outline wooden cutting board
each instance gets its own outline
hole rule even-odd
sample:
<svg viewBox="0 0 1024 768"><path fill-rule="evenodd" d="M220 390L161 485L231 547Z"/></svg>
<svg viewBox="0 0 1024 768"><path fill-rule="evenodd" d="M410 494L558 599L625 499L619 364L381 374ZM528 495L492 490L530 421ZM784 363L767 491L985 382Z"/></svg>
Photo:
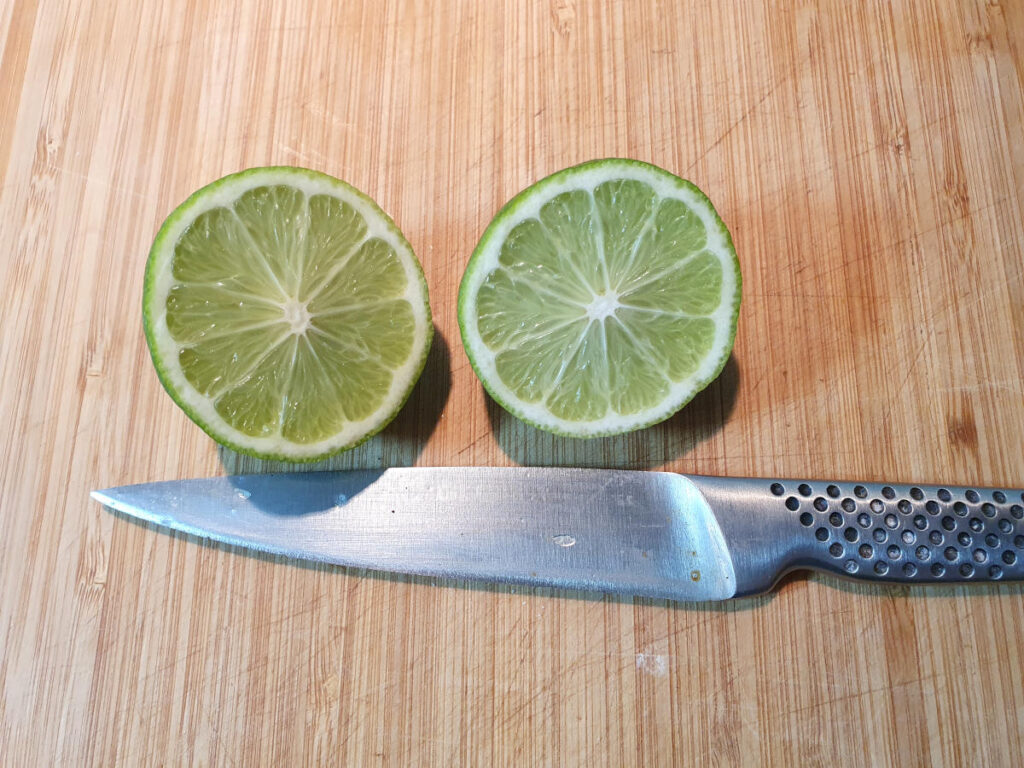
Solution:
<svg viewBox="0 0 1024 768"><path fill-rule="evenodd" d="M790 578L773 595L715 606L393 577L258 557L117 519L88 499L90 489L132 482L282 468L220 450L161 391L140 328L141 281L147 249L163 217L195 188L228 172L263 164L301 164L344 178L377 199L407 234L426 270L438 330L424 377L396 422L375 439L319 468L425 465L582 465L728 474L1024 486L1024 6L1016 2L552 2L205 2L8 0L0 5L0 467L0 764L11 765L343 764L348 765L1017 765L1024 750L1024 589L1011 585L948 589L866 588L825 577ZM691 179L709 194L732 231L745 279L737 348L722 377L676 418L631 436L581 442L528 429L486 398L462 351L454 307L458 281L479 235L503 202L537 178L601 155L643 158Z"/></svg>

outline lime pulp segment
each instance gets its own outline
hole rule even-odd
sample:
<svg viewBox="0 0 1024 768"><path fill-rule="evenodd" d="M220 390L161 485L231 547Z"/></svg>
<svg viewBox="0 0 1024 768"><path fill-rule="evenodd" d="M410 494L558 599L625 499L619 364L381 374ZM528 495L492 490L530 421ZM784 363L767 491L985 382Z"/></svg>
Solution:
<svg viewBox="0 0 1024 768"><path fill-rule="evenodd" d="M740 298L740 272L729 234L706 197L695 186L655 167L634 161L608 160L585 164L548 177L513 199L492 222L471 259L460 290L459 319L467 352L482 382L501 405L535 426L573 436L615 434L655 423L674 413L719 373L732 347Z"/></svg>

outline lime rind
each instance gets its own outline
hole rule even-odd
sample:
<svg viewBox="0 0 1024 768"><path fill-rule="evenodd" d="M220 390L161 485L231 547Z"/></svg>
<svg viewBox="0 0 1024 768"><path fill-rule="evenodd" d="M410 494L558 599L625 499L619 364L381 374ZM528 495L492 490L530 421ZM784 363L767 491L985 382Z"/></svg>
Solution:
<svg viewBox="0 0 1024 768"><path fill-rule="evenodd" d="M615 435L647 427L660 422L677 412L719 375L725 366L734 344L742 291L742 277L730 233L707 197L693 184L653 165L636 160L612 158L592 161L562 170L528 187L505 204L488 226L472 255L461 282L458 299L458 318L464 349L477 376L491 397L509 412L530 425L566 437L592 438ZM615 413L590 421L559 418L542 402L526 402L502 380L496 368L496 353L482 341L475 301L486 279L499 265L501 247L514 227L524 221L540 217L542 207L558 195L583 189L592 190L610 180L638 181L650 186L659 198L679 199L701 218L707 238L704 250L717 256L722 266L720 304L707 317L714 321L715 331L710 353L703 358L692 373L671 385L668 393L656 406L626 415Z"/></svg>
<svg viewBox="0 0 1024 768"><path fill-rule="evenodd" d="M223 177L197 190L170 214L158 232L148 258L144 278L143 301L143 327L153 362L162 385L185 414L217 442L235 451L260 458L293 462L314 462L355 447L374 436L390 423L408 399L425 365L434 333L425 275L408 242L389 216L369 197L347 183L321 172L288 166L268 166L249 169ZM390 387L380 406L368 417L347 423L341 431L325 439L309 443L295 443L281 436L255 437L232 427L217 413L212 401L198 392L186 378L177 359L180 347L169 331L163 309L174 280L170 267L175 245L186 228L203 212L218 207L230 207L241 194L250 189L283 184L299 188L308 198L322 194L337 196L357 210L367 224L366 239L377 237L386 242L399 254L407 279L404 297L412 308L416 323L413 345L404 363L394 369Z"/></svg>

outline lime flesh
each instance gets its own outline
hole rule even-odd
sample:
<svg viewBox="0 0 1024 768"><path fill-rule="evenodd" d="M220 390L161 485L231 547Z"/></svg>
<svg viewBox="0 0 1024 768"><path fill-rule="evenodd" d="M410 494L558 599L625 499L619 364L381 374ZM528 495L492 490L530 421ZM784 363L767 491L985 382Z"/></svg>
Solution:
<svg viewBox="0 0 1024 768"><path fill-rule="evenodd" d="M562 171L533 185L508 203L490 224L469 263L460 288L459 319L465 349L483 385L504 408L533 425L565 436L588 437L621 433L659 422L678 410L720 373L734 342L742 281L731 237L709 201L694 185L653 166L633 160L599 160Z"/></svg>
<svg viewBox="0 0 1024 768"><path fill-rule="evenodd" d="M157 237L148 260L144 298L144 324L151 353L164 386L186 413L220 443L253 455L299 461L315 460L357 444L382 428L396 415L422 370L433 329L422 269L397 227L369 198L338 179L303 169L278 167L253 169L228 176L198 191L170 215Z"/></svg>

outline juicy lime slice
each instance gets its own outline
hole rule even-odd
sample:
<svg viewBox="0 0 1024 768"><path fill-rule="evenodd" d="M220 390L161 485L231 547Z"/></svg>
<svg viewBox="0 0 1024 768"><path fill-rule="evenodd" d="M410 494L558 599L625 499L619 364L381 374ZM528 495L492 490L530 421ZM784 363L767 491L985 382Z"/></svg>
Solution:
<svg viewBox="0 0 1024 768"><path fill-rule="evenodd" d="M496 401L513 414L536 427L567 436L592 437L622 433L660 422L681 408L721 372L733 346L741 292L741 272L729 234L707 197L696 186L652 165L631 160L609 159L586 163L549 176L513 198L491 222L471 258L460 287L458 315L465 350L481 382Z"/></svg>
<svg viewBox="0 0 1024 768"><path fill-rule="evenodd" d="M309 462L356 445L381 429L398 413L423 369L433 330L424 274L407 241L388 216L367 195L325 174L292 167L267 167L231 174L197 191L167 218L157 236L147 262L143 306L144 326L151 354L164 387L187 415L217 441L236 450L265 458Z"/></svg>

